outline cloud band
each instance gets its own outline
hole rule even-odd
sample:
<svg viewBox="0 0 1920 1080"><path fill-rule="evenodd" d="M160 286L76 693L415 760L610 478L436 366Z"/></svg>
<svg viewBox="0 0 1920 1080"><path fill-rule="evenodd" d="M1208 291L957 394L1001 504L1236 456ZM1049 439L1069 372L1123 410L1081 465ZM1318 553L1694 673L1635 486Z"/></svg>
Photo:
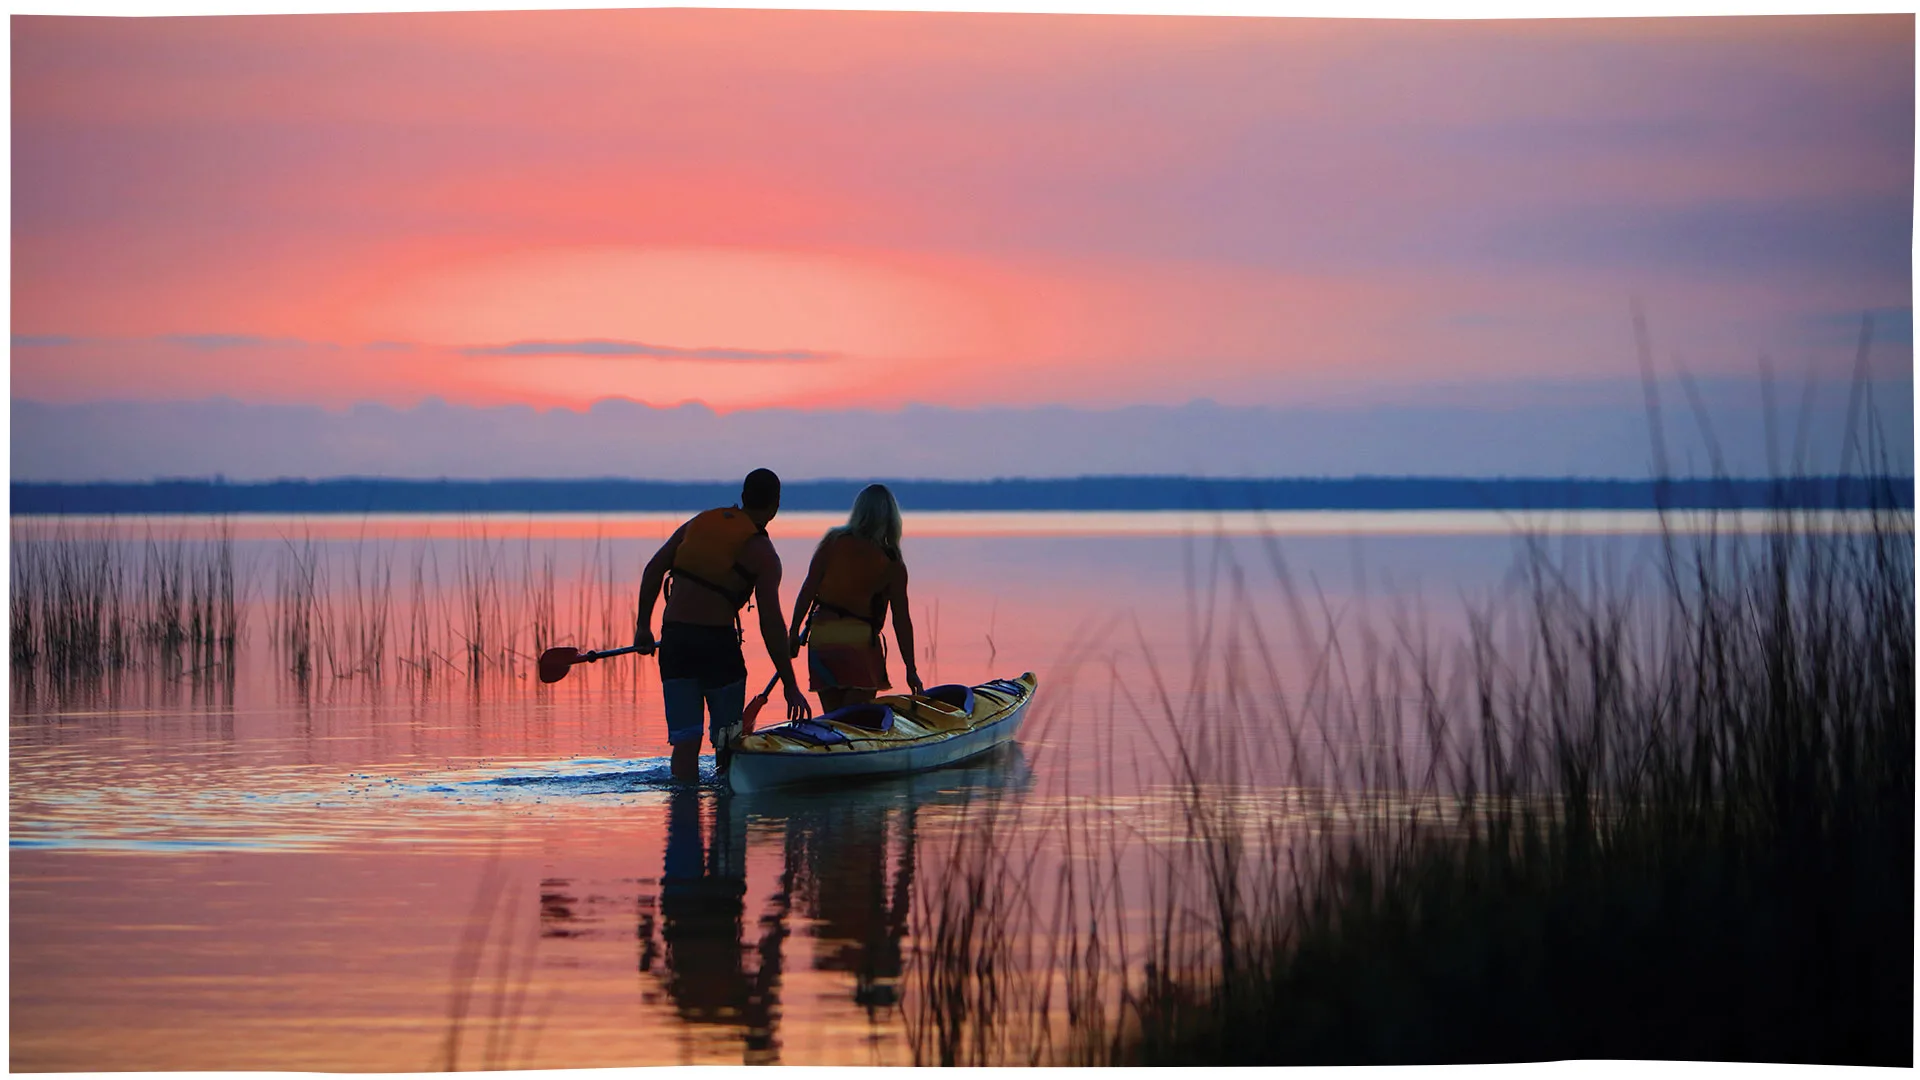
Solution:
<svg viewBox="0 0 1920 1080"><path fill-rule="evenodd" d="M502 345L474 346L461 350L465 355L491 357L569 356L740 362L810 362L834 359L837 354L804 350L786 350L766 351L716 347L680 348L614 340L581 340L577 341L528 341Z"/></svg>

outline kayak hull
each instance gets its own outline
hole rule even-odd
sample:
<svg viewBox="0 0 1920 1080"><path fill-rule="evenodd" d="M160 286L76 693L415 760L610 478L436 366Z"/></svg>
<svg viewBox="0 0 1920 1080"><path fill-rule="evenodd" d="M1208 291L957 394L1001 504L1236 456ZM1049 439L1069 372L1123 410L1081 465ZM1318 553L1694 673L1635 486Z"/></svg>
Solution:
<svg viewBox="0 0 1920 1080"><path fill-rule="evenodd" d="M1014 740L1032 701L1037 683L1031 672L1013 680L999 680L971 688L972 714L962 714L940 702L916 696L886 696L875 700L895 714L890 732L876 732L840 720L846 709L812 720L806 727L817 732L822 726L845 738L830 745L812 745L788 736L799 725L781 725L744 737L733 753L727 775L731 790L741 793L805 784L823 784L928 771L976 758Z"/></svg>

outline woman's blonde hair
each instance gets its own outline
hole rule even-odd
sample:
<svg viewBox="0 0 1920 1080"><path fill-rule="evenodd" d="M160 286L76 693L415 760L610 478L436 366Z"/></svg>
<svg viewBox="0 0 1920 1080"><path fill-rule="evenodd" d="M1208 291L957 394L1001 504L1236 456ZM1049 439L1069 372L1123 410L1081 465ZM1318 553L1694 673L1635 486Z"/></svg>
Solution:
<svg viewBox="0 0 1920 1080"><path fill-rule="evenodd" d="M881 484L871 484L861 491L854 501L847 524L830 529L823 538L821 547L842 535L856 535L874 544L895 560L900 557L899 545L903 532L903 520L897 501L889 489Z"/></svg>

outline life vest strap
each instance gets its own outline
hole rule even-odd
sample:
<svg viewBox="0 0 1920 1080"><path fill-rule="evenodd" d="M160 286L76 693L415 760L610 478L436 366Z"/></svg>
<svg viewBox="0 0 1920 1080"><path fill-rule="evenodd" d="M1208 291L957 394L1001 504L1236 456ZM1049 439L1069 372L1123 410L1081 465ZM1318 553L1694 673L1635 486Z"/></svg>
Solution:
<svg viewBox="0 0 1920 1080"><path fill-rule="evenodd" d="M736 610L744 606L752 597L756 576L736 562L732 568L748 583L744 589L735 591L683 568L675 567L670 570L672 576L675 580L682 578L718 593L727 599Z"/></svg>
<svg viewBox="0 0 1920 1080"><path fill-rule="evenodd" d="M884 609L879 617L860 614L828 601L815 598L815 607L837 616L856 620L867 624L871 632L871 644L882 644L881 632L884 622Z"/></svg>

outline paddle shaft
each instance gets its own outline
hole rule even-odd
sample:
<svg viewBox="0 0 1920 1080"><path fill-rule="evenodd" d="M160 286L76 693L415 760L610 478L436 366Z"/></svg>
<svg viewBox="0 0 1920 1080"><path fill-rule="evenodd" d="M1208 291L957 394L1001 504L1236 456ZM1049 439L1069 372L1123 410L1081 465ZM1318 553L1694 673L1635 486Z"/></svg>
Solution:
<svg viewBox="0 0 1920 1080"><path fill-rule="evenodd" d="M593 662L603 658L637 652L640 646L630 645L624 647L607 650L595 651L581 654L576 662Z"/></svg>
<svg viewBox="0 0 1920 1080"><path fill-rule="evenodd" d="M760 711L767 703L773 688L779 680L779 673L777 669L763 690L744 707L742 717L743 729L750 732ZM810 630L814 610L810 608L802 625L799 637L804 639Z"/></svg>

